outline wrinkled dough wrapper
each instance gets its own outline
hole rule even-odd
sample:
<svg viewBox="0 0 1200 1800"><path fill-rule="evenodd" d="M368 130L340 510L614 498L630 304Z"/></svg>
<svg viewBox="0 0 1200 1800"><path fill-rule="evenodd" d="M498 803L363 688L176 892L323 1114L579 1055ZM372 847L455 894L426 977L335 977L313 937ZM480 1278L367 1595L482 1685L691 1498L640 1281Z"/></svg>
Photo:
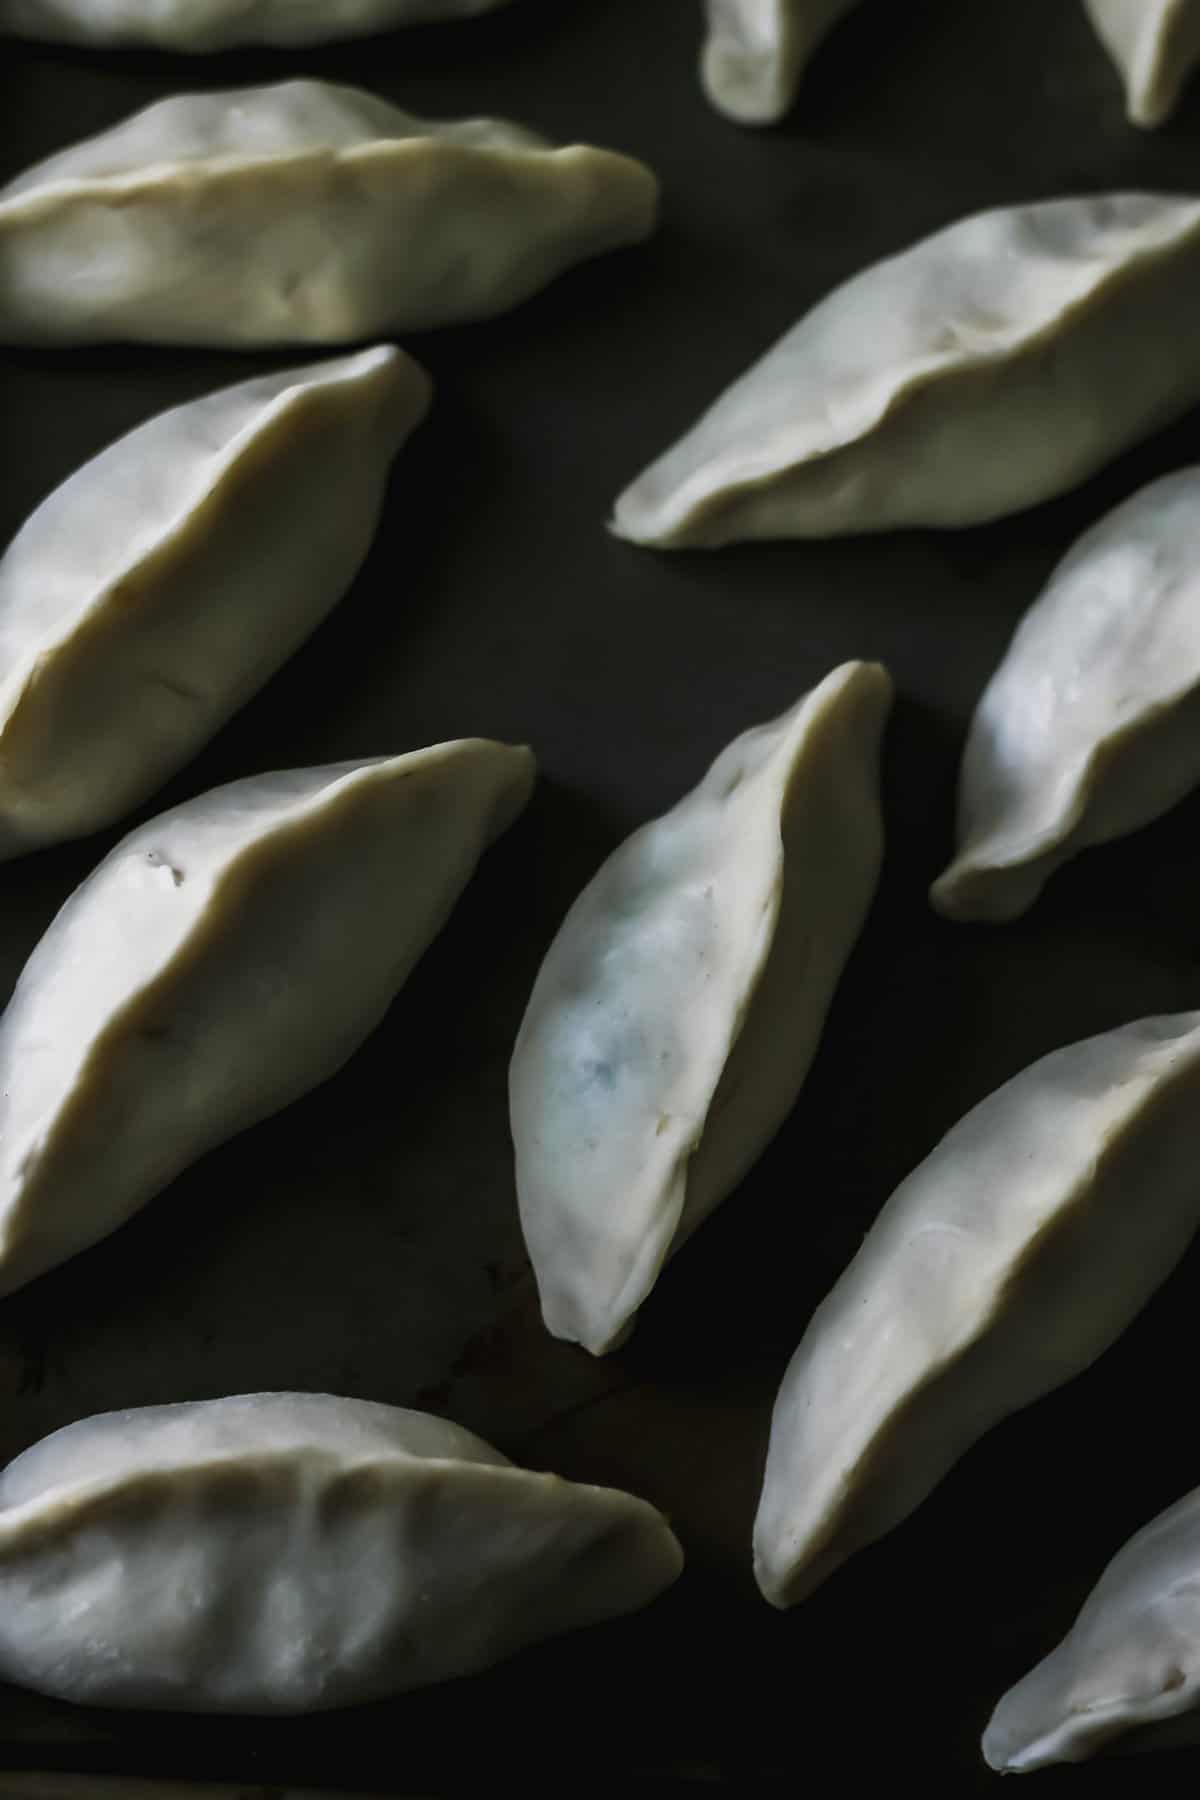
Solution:
<svg viewBox="0 0 1200 1800"><path fill-rule="evenodd" d="M459 20L493 11L510 0L0 0L0 33L98 47L145 45L176 52L206 52L251 45L294 47L356 37L401 26Z"/></svg>
<svg viewBox="0 0 1200 1800"><path fill-rule="evenodd" d="M1031 905L1052 873L1080 849L1114 839L1159 816L1200 782L1200 470L1190 469L1157 481L1117 508L1074 547L1023 620L1002 663L988 684L971 723L960 780L958 855L930 891L935 908L952 919L1001 921L1015 918Z"/></svg>
<svg viewBox="0 0 1200 1800"><path fill-rule="evenodd" d="M1200 1013L1141 1021L1048 1055L968 1112L888 1201L848 1269L816 1312L786 1373L775 1405L764 1485L754 1535L755 1571L765 1598L782 1607L802 1599L856 1550L882 1537L916 1509L963 1453L994 1424L1080 1373L1117 1338L1178 1261L1200 1221L1200 1188L1194 1172L1200 1143Z"/></svg>
<svg viewBox="0 0 1200 1800"><path fill-rule="evenodd" d="M890 680L879 666L850 662L834 672L781 719L743 734L721 753L696 790L617 849L571 908L540 970L517 1041L509 1079L521 1219L549 1331L600 1354L622 1341L666 1260L741 1179L790 1110L816 1051L828 1006L874 893L883 846L878 785L879 742L892 697Z"/></svg>
<svg viewBox="0 0 1200 1800"><path fill-rule="evenodd" d="M988 1765L1000 1772L1025 1773L1061 1762L1082 1762L1123 1734L1137 1731L1139 1748L1171 1747L1200 1741L1200 1492L1195 1490L1132 1537L1108 1565L1064 1641L1000 1701L983 1736L983 1752Z"/></svg>
<svg viewBox="0 0 1200 1800"><path fill-rule="evenodd" d="M0 1293L9 1291L112 1231L203 1152L291 1102L337 1071L377 1024L420 955L441 928L482 852L518 815L532 791L533 759L528 751L480 740L463 740L393 758L281 772L220 787L148 822L126 837L67 901L32 954L0 1024Z"/></svg>
<svg viewBox="0 0 1200 1800"><path fill-rule="evenodd" d="M239 346L341 342L491 316L527 298L577 261L645 237L654 226L657 184L643 164L586 145L557 149L521 127L494 120L426 123L359 89L303 79L270 86L174 97L152 105L110 130L51 158L0 190L0 339L24 343L133 340Z"/></svg>
<svg viewBox="0 0 1200 1800"><path fill-rule="evenodd" d="M834 25L858 5L861 0L706 0L707 34L701 58L701 78L707 96L718 112L742 125L764 125L779 121L790 108L809 60Z"/></svg>
<svg viewBox="0 0 1200 1800"><path fill-rule="evenodd" d="M0 1673L9 1680L67 1700L92 1705L236 1713L295 1713L361 1702L480 1669L539 1639L626 1613L649 1602L679 1574L683 1555L665 1521L651 1506L624 1493L522 1470L461 1427L422 1413L321 1394L260 1394L106 1414L65 1427L18 1457L0 1479Z"/></svg>
<svg viewBox="0 0 1200 1800"><path fill-rule="evenodd" d="M1200 0L1083 0L1086 11L1125 83L1129 122L1151 129L1164 123L1179 104L1184 87L1200 62Z"/></svg>
<svg viewBox="0 0 1200 1800"><path fill-rule="evenodd" d="M722 396L691 431L619 496L612 525L618 536L656 547L713 547L745 539L826 536L913 526L961 527L1016 513L1075 485L1128 446L1200 399L1200 346L1193 325L1200 299L1200 202L1171 196L1123 194L1053 201L987 212L961 221L851 279L828 296Z"/></svg>
<svg viewBox="0 0 1200 1800"><path fill-rule="evenodd" d="M375 534L391 458L427 410L431 389L423 370L398 350L381 347L353 357L262 377L164 413L115 443L66 482L33 515L0 562L0 859L107 825L137 805L201 747L309 635L349 586Z"/></svg>

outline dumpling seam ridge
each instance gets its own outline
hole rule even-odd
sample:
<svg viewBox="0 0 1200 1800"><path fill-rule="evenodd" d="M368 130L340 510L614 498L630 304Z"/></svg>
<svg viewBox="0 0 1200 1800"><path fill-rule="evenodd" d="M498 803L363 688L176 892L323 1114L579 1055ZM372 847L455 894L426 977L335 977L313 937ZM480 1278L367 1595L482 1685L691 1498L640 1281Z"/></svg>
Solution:
<svg viewBox="0 0 1200 1800"><path fill-rule="evenodd" d="M898 417L936 381L959 372L972 372L1034 354L1089 308L1096 296L1127 282L1146 265L1167 257L1189 236L1200 237L1200 207L1196 205L1188 228L1145 248L1132 259L1107 258L1083 289L1034 330L996 337L987 349L967 349L960 343L951 350L937 351L911 363L903 379L889 381L885 374L865 388L872 401L855 422L821 445L790 456L773 456L770 448L758 446L744 453L736 466L723 463L722 503L818 464L826 463ZM665 528L670 536L704 507L712 492L711 458L692 471L671 493L664 506L673 522ZM684 443L704 425L721 401L716 401L678 441ZM872 266L871 274L918 252L912 249ZM835 287L817 306L829 304L841 290ZM790 427L786 423L778 427L776 436L785 436ZM732 385L750 378L757 363Z"/></svg>
<svg viewBox="0 0 1200 1800"><path fill-rule="evenodd" d="M369 366L346 369L331 377L293 383L276 395L210 459L211 466L205 486L188 499L185 506L159 527L154 537L140 545L132 545L122 568L94 592L85 608L71 615L53 641L43 644L20 678L14 670L12 698L0 719L0 730L15 718L42 668L55 652L67 645L90 623L99 617L125 584L143 575L181 544L198 515L212 506L246 454L279 431L286 420L308 409L316 394L361 381L404 353L387 346L364 351L353 359L357 365L373 358ZM143 423L150 426L168 415L160 415ZM118 439L107 450L115 450L123 440ZM56 496L52 493L43 504L50 505ZM134 427L131 436L144 427Z"/></svg>

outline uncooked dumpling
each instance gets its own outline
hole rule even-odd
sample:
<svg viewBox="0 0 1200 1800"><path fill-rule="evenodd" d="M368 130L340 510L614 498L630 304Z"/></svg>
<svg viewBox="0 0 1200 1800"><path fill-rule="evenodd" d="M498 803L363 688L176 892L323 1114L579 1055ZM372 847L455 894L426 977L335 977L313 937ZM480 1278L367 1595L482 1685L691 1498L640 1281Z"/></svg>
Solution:
<svg viewBox="0 0 1200 1800"><path fill-rule="evenodd" d="M1195 1490L1134 1535L1107 1566L1065 1639L1000 1701L983 1736L983 1753L990 1766L1001 1772L1026 1773L1058 1762L1082 1762L1123 1734L1137 1730L1140 1749L1200 1741L1200 1490Z"/></svg>
<svg viewBox="0 0 1200 1800"><path fill-rule="evenodd" d="M508 4L510 0L0 0L0 33L100 47L145 45L176 52L202 52L256 44L286 47L329 42L413 24L444 22L480 15Z"/></svg>
<svg viewBox="0 0 1200 1800"><path fill-rule="evenodd" d="M311 367L273 373L171 410L128 434L83 467L42 504L0 560L0 858L105 826L136 806L203 745L313 630L350 584L375 532L391 459L427 409L431 386L423 371L401 352L387 347Z"/></svg>
<svg viewBox="0 0 1200 1800"><path fill-rule="evenodd" d="M1056 1052L1032 1065L969 1112L890 1198L843 1276L816 1311L783 1379L774 1412L764 1486L754 1533L756 1575L765 1597L780 1607L800 1601L854 1552L891 1531L921 1503L963 1453L994 1424L1080 1373L1117 1338L1176 1264L1200 1222L1200 1012L1139 1021Z"/></svg>
<svg viewBox="0 0 1200 1800"><path fill-rule="evenodd" d="M1084 0L1085 8L1125 83L1130 123L1151 129L1164 123L1177 106L1184 87L1200 61L1200 0Z"/></svg>
<svg viewBox="0 0 1200 1800"><path fill-rule="evenodd" d="M710 102L725 116L743 125L771 124L788 111L809 60L834 25L859 4L861 0L706 0L707 34L701 61L702 80Z"/></svg>
<svg viewBox="0 0 1200 1800"><path fill-rule="evenodd" d="M909 526L966 526L1020 511L1080 483L1114 455L1200 400L1200 343L1193 326L1200 304L1200 201L1169 195L1119 194L1043 202L986 212L961 221L849 280L811 311L717 401L696 426L619 496L613 526L618 536L657 548L717 546L745 539L831 536Z"/></svg>
<svg viewBox="0 0 1200 1800"><path fill-rule="evenodd" d="M584 258L647 236L656 220L657 184L645 166L612 152L579 145L558 149L521 127L494 120L424 122L359 89L298 79L277 85L174 97L153 104L111 129L41 163L0 191L0 339L28 344L119 339L238 346L346 341L487 317L514 305Z"/></svg>
<svg viewBox="0 0 1200 1800"><path fill-rule="evenodd" d="M952 919L1011 920L1031 906L1048 877L1078 850L1119 836L1159 816L1200 782L1200 470L1190 469L1156 481L1112 512L1073 548L1022 622L1006 656L986 688L971 724L960 780L958 854L930 891L934 906Z"/></svg>
<svg viewBox="0 0 1200 1800"><path fill-rule="evenodd" d="M523 1470L464 1429L427 1414L327 1395L268 1393L102 1414L63 1428L19 1456L0 1477L0 1675L77 1704L203 1712L289 1714L362 1702L481 1669L539 1639L623 1614L648 1603L679 1575L683 1555L665 1521L650 1505L622 1492Z"/></svg>
<svg viewBox="0 0 1200 1800"><path fill-rule="evenodd" d="M891 681L878 665L848 662L779 719L745 733L724 750L692 793L618 847L571 908L541 967L520 1031L509 1076L521 1219L549 1331L603 1354L625 1337L666 1260L746 1173L791 1108L815 1054L828 1006L874 893L882 851L878 782L879 742L891 701Z"/></svg>
<svg viewBox="0 0 1200 1800"><path fill-rule="evenodd" d="M377 1024L424 949L441 928L485 847L522 811L532 788L531 753L484 740L461 740L397 757L262 775L221 787L143 824L123 840L65 904L30 957L0 1024L0 1293L10 1291L113 1230L204 1151L281 1108L336 1072Z"/></svg>

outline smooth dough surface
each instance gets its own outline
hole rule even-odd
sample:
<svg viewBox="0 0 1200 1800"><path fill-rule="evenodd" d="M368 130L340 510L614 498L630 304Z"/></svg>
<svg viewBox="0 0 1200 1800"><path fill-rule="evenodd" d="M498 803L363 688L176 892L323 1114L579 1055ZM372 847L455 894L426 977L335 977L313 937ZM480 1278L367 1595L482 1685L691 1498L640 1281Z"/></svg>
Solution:
<svg viewBox="0 0 1200 1800"><path fill-rule="evenodd" d="M492 316L527 298L578 261L647 236L655 222L658 186L649 170L630 158L584 145L558 148L519 126L490 119L425 122L362 90L310 79L167 98L36 166L0 190L0 340L25 343L131 340L237 346L344 342Z"/></svg>
<svg viewBox="0 0 1200 1800"><path fill-rule="evenodd" d="M624 1493L520 1469L473 1434L432 1415L328 1395L269 1393L103 1414L65 1427L19 1456L0 1478L0 1675L45 1693L88 1705L237 1713L296 1713L357 1703L478 1670L541 1638L620 1615L649 1602L678 1576L683 1556L665 1521L651 1506Z"/></svg>
<svg viewBox="0 0 1200 1800"><path fill-rule="evenodd" d="M1200 201L1186 197L1127 193L1048 201L974 214L851 278L808 313L617 499L612 529L621 537L658 548L711 547L756 538L822 537L914 526L960 527L995 519L1037 504L1081 482L1122 450L1200 400L1200 346L1192 326L1200 303Z"/></svg>
<svg viewBox="0 0 1200 1800"><path fill-rule="evenodd" d="M1200 1013L1142 1020L1045 1056L988 1097L962 1119L887 1201L851 1264L815 1313L782 1381L773 1416L765 1479L754 1534L755 1570L763 1595L778 1607L800 1601L854 1552L892 1530L923 1501L962 1454L994 1424L1080 1373L1118 1337L1178 1261L1200 1221Z"/></svg>
<svg viewBox="0 0 1200 1800"><path fill-rule="evenodd" d="M934 907L950 918L1007 921L1028 909L1053 871L1082 848L1114 839L1161 815L1200 782L1200 469L1188 469L1158 480L1115 509L1076 544L1020 624L1010 648L985 690L971 723L960 776L958 855L930 891Z"/></svg>
<svg viewBox="0 0 1200 1800"><path fill-rule="evenodd" d="M1135 1534L1106 1567L1066 1638L999 1702L982 1740L985 1759L998 1772L1025 1773L1061 1762L1081 1762L1126 1733L1137 1731L1140 1749L1175 1747L1200 1742L1200 1490L1195 1490Z"/></svg>
<svg viewBox="0 0 1200 1800"><path fill-rule="evenodd" d="M464 19L493 11L511 0L0 0L0 33L99 47L142 45L178 52L203 52L256 44L289 47L337 41L401 26Z"/></svg>
<svg viewBox="0 0 1200 1800"><path fill-rule="evenodd" d="M879 665L849 663L836 670L781 718L745 733L723 750L696 789L617 848L573 905L541 966L520 1030L509 1076L520 1215L549 1331L602 1354L624 1339L666 1260L742 1178L791 1109L817 1048L827 1010L874 893L882 851L878 781L879 743L891 700L891 682Z"/></svg>
<svg viewBox="0 0 1200 1800"><path fill-rule="evenodd" d="M1164 124L1178 105L1185 86L1200 62L1200 0L1083 0L1086 11L1124 81L1130 122L1146 129Z"/></svg>
<svg viewBox="0 0 1200 1800"><path fill-rule="evenodd" d="M432 389L425 373L399 350L383 346L351 357L256 378L161 414L114 443L65 482L33 514L0 562L0 859L100 828L130 811L192 756L310 634L350 585L375 533L391 459L426 411Z"/></svg>
<svg viewBox="0 0 1200 1800"><path fill-rule="evenodd" d="M743 125L765 125L779 121L791 106L810 58L836 23L857 6L862 0L706 0L707 33L701 57L701 78L707 96L715 108L730 120Z"/></svg>
<svg viewBox="0 0 1200 1800"><path fill-rule="evenodd" d="M145 823L122 840L60 910L27 963L0 1023L0 1293L10 1291L113 1230L203 1152L291 1102L337 1071L377 1024L426 946L441 928L486 846L517 817L532 791L533 759L528 751L481 740L463 740L392 758L275 773L223 786Z"/></svg>

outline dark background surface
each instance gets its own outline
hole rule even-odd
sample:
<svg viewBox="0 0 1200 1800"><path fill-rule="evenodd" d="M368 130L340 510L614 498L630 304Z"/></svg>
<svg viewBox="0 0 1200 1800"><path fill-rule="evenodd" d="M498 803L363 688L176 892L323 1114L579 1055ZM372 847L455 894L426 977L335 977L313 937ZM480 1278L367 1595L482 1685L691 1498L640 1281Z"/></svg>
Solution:
<svg viewBox="0 0 1200 1800"><path fill-rule="evenodd" d="M207 1159L116 1236L0 1305L0 1457L75 1417L115 1407L268 1388L318 1388L449 1412L521 1461L635 1489L668 1510L690 1556L680 1585L646 1614L530 1652L493 1673L355 1713L276 1723L93 1714L0 1688L0 1764L319 1783L440 1794L504 1787L664 1791L668 1781L788 1786L827 1769L846 1790L915 1773L930 1793L991 1791L977 1738L997 1696L1059 1637L1103 1563L1135 1528L1200 1481L1194 1367L1198 1249L1117 1347L1082 1379L991 1434L912 1520L787 1616L770 1611L752 1587L748 1542L774 1388L802 1328L890 1191L966 1108L1043 1051L1135 1017L1198 1004L1200 798L1130 840L1079 859L1017 926L964 929L934 919L924 893L949 851L956 757L971 707L1022 611L1077 533L1142 482L1200 456L1194 416L1060 502L986 530L659 557L612 541L601 526L616 491L832 282L983 205L1114 186L1200 189L1200 93L1154 138L1128 129L1115 77L1075 0L868 3L829 40L787 125L746 135L709 112L694 77L700 23L692 0L523 0L487 20L299 54L187 59L0 46L0 177L174 90L312 73L371 86L420 114L493 113L644 156L664 181L663 229L648 246L585 266L507 318L407 341L438 384L432 416L398 461L382 532L355 588L313 640L148 811L258 769L398 750L476 732L533 743L544 775L531 810L490 858L381 1028L336 1081ZM883 659L900 690L884 758L889 851L882 886L800 1103L749 1179L665 1273L628 1348L600 1363L543 1335L516 1222L504 1096L506 1059L538 960L571 898L621 836L681 795L726 741L853 656ZM0 542L79 463L150 414L279 359L132 349L0 355ZM0 876L0 989L7 989L58 905L120 831L5 867ZM1179 1752L1041 1777L1092 1794L1171 1795L1196 1778L1196 1758Z"/></svg>

